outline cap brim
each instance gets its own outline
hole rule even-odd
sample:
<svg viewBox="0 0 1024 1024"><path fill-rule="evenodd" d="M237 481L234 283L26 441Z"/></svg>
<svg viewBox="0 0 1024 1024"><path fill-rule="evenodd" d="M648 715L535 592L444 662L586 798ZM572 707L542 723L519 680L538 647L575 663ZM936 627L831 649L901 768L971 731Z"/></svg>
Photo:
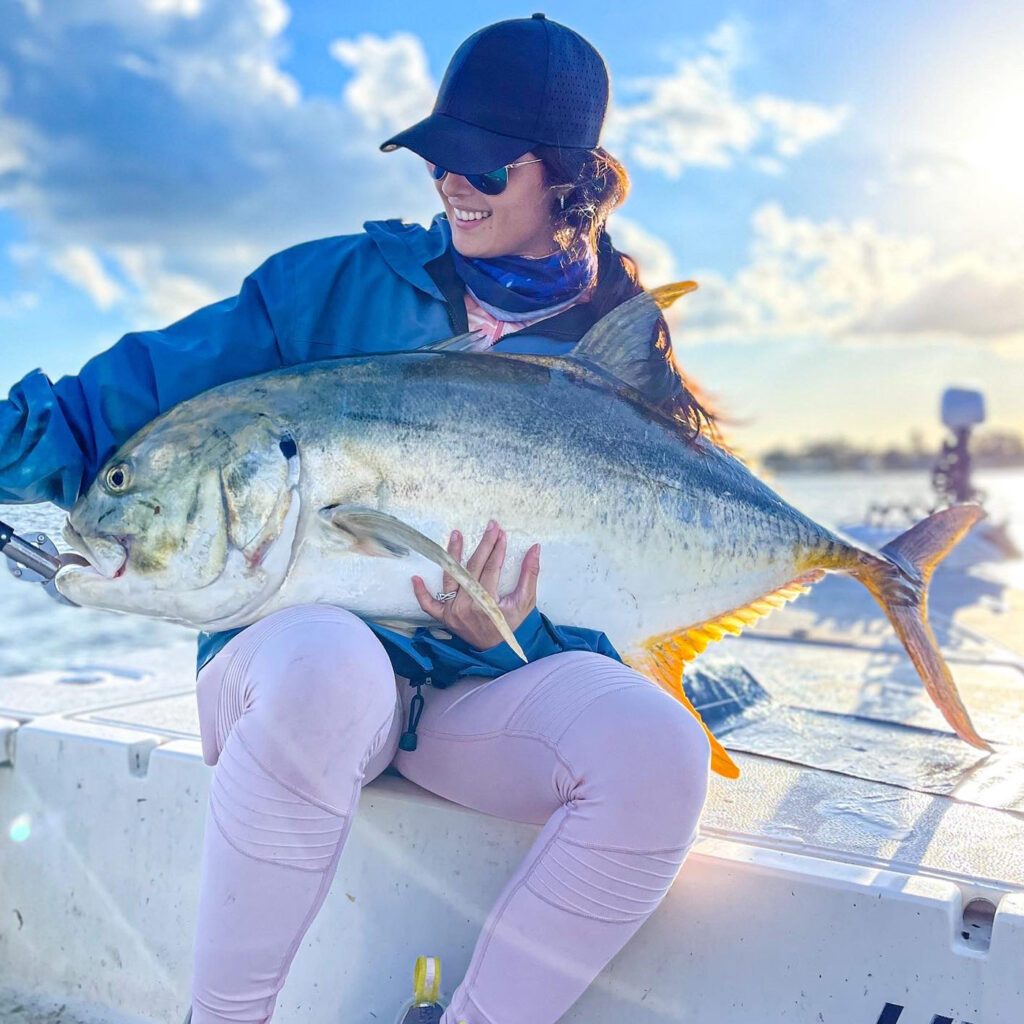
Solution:
<svg viewBox="0 0 1024 1024"><path fill-rule="evenodd" d="M529 151L534 144L531 140L510 137L481 128L448 115L435 113L392 137L380 146L381 151L388 152L401 147L408 148L430 162L458 174L481 174L509 164Z"/></svg>

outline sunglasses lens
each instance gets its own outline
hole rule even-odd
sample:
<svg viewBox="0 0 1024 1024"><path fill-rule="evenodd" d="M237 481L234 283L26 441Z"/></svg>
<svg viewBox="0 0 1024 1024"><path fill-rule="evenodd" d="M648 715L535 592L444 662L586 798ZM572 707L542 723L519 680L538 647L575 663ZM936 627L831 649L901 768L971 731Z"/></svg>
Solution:
<svg viewBox="0 0 1024 1024"><path fill-rule="evenodd" d="M508 167L502 167L495 170L477 175L467 175L467 179L474 188L486 195L498 195L504 191L508 182Z"/></svg>
<svg viewBox="0 0 1024 1024"><path fill-rule="evenodd" d="M447 170L437 165L431 165L431 174L434 180L442 180L448 172Z"/></svg>

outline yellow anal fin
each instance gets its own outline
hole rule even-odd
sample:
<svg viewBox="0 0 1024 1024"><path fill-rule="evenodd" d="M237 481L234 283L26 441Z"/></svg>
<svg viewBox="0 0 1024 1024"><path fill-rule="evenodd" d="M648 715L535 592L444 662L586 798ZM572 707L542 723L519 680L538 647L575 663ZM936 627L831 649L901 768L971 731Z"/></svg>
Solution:
<svg viewBox="0 0 1024 1024"><path fill-rule="evenodd" d="M703 622L648 639L641 646L641 653L625 660L635 669L655 681L692 712L703 726L711 744L711 766L713 771L727 778L737 778L740 773L738 767L705 723L686 695L682 681L685 665L705 650L709 644L721 639L727 634L739 635L745 627L808 590L808 586L826 575L823 569L813 569L803 573L776 589L742 606L730 610Z"/></svg>
<svg viewBox="0 0 1024 1024"><path fill-rule="evenodd" d="M726 778L738 778L740 773L738 767L716 737L709 729L687 696L682 685L682 672L686 660L691 660L695 655L684 656L670 651L666 647L658 650L647 649L638 656L624 658L625 662L639 672L656 682L689 710L703 726L711 747L711 769Z"/></svg>

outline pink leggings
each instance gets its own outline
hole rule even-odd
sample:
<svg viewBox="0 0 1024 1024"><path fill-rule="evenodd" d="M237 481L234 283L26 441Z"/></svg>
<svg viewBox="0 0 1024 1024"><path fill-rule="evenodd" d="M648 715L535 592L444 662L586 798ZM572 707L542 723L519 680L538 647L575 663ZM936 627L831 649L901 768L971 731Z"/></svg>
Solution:
<svg viewBox="0 0 1024 1024"><path fill-rule="evenodd" d="M699 723L681 705L648 680L612 659L586 652L568 652L541 659L487 682L470 678L442 691L424 687L425 704L414 753L397 750L413 689L395 675L380 641L358 617L329 605L303 605L272 614L235 637L199 674L197 691L204 761L215 766L206 822L192 989L193 1024L268 1022L298 947L328 893L363 787L392 762L402 775L433 793L489 814L544 826L487 917L465 977L455 991L442 1024L555 1024L659 904L693 843L708 784L709 746ZM404 993L395 991L395 1013Z"/></svg>

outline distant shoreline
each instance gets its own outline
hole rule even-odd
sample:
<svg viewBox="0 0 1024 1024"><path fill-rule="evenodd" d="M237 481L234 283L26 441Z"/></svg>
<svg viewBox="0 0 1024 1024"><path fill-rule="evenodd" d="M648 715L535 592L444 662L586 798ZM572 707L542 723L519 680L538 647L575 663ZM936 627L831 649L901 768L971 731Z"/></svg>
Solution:
<svg viewBox="0 0 1024 1024"><path fill-rule="evenodd" d="M826 463L813 459L790 459L782 461L768 460L763 456L757 459L758 465L777 473L834 473L867 474L889 473L896 474L916 471L930 474L934 464L934 460L917 463L907 463L896 465L888 465L871 463L863 464L842 464ZM1013 470L1024 469L1024 461L1000 464L991 464L972 462L972 471Z"/></svg>
<svg viewBox="0 0 1024 1024"><path fill-rule="evenodd" d="M826 440L804 444L794 449L779 447L767 450L758 457L759 464L775 472L827 472L846 471L877 472L918 470L930 473L940 458L940 450L927 448L918 436L912 435L910 446L901 448L895 445L880 449L864 447L841 439ZM971 471L1024 467L1024 441L1016 434L1005 432L980 433L970 440Z"/></svg>

